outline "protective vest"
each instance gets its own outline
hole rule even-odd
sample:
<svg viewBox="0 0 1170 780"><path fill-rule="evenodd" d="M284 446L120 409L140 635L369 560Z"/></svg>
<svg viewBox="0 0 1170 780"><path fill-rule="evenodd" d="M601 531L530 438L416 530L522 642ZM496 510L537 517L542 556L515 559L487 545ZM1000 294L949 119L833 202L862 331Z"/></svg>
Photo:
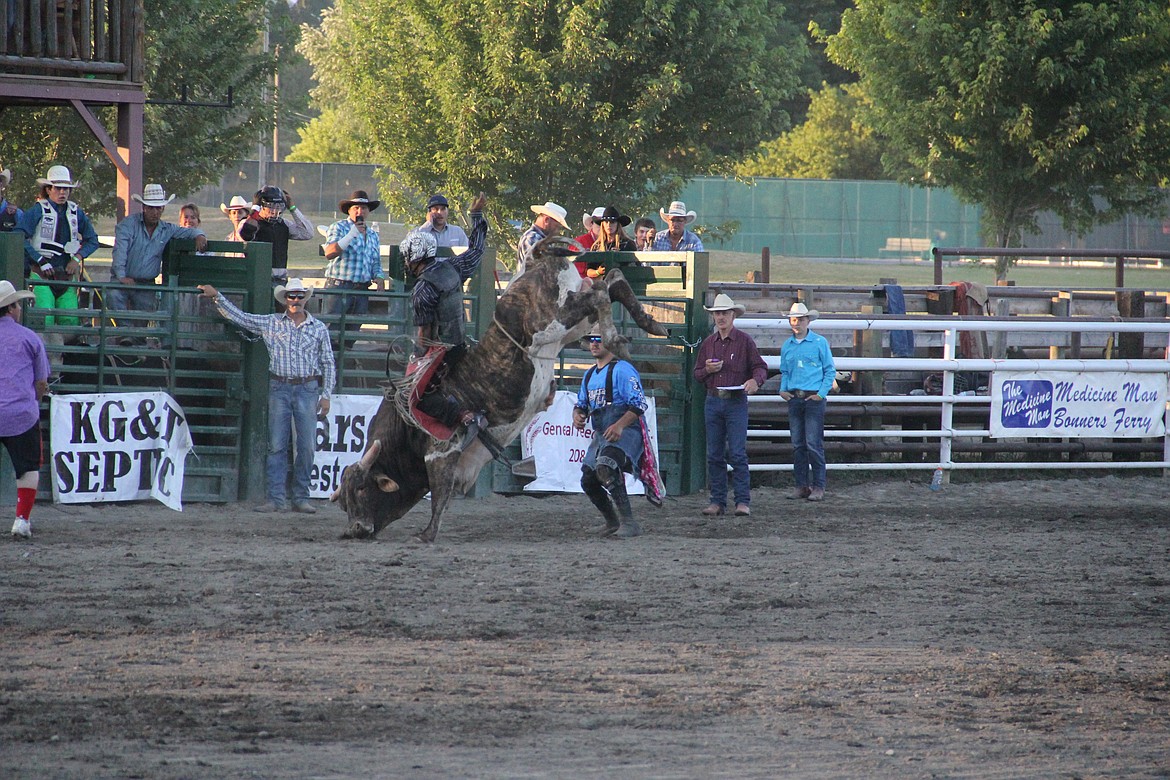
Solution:
<svg viewBox="0 0 1170 780"><path fill-rule="evenodd" d="M458 271L450 263L439 260L431 263L419 274L419 278L425 280L436 288L440 294L436 315L436 323L438 327L438 339L446 344L461 345L464 339L463 323L464 319L463 292L462 287L463 281Z"/></svg>
<svg viewBox="0 0 1170 780"><path fill-rule="evenodd" d="M247 241L266 242L272 244L272 270L283 275L287 268L288 252L288 244L290 233L288 226L283 219L278 219L272 222L265 220L249 220L256 225L253 236ZM241 238L245 232L248 222L240 224Z"/></svg>
<svg viewBox="0 0 1170 780"><path fill-rule="evenodd" d="M64 245L56 241L58 225L58 212L48 200L40 199L36 203L40 206L42 213L42 218L34 234L30 239L31 246L44 258L51 261L64 256ZM67 221L70 232L66 241L79 240L79 209L78 204L72 201L67 201ZM66 256L65 262L69 261Z"/></svg>

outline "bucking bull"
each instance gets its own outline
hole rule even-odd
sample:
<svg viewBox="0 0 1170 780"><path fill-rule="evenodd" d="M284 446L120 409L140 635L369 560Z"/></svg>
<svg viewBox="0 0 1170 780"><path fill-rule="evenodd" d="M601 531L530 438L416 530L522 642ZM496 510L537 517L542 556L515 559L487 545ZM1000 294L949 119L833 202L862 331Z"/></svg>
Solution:
<svg viewBox="0 0 1170 780"><path fill-rule="evenodd" d="M612 320L611 302L620 302L641 328L652 335L665 336L668 331L644 310L621 272L613 269L601 279L585 280L568 261L564 239L547 239L537 247L525 273L511 284L497 303L493 321L480 340L448 372L439 390L456 396L464 408L484 410L489 423L488 435L502 446L512 441L539 412L549 407L555 391L554 365L563 347L581 338L597 321L604 342L615 355L628 357L624 339L618 335ZM450 500L468 491L493 455L478 438L461 451L455 441L440 442L403 417L391 389L370 425L367 439L370 444L360 461L346 469L332 498L348 513L349 525L342 538L369 538L405 513L431 492L431 519L416 539L433 543Z"/></svg>

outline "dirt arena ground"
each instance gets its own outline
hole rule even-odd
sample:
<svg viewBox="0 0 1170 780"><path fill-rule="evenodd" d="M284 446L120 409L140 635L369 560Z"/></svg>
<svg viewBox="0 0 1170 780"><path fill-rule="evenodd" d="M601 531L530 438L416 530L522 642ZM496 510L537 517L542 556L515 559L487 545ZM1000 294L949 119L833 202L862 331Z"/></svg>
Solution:
<svg viewBox="0 0 1170 780"><path fill-rule="evenodd" d="M240 506L191 505L178 514L155 504L36 508L32 542L1 540L0 775L6 778L777 778L1099 778L1170 777L1170 480L1148 476L958 484L932 494L919 479L832 486L824 504L787 501L779 488L755 491L752 518L701 518L702 496L670 500L660 511L637 499L648 533L637 541L605 541L587 532L599 520L582 496L494 497L456 502L435 545L412 541L428 510L420 506L372 542L339 542L344 517L334 508L275 520Z"/></svg>

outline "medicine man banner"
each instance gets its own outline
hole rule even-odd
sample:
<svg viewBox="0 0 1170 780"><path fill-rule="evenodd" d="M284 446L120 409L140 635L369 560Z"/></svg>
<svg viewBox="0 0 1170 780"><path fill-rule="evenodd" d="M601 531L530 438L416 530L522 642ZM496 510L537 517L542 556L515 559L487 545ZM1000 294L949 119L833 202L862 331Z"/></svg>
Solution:
<svg viewBox="0 0 1170 780"><path fill-rule="evenodd" d="M572 422L572 412L577 400L577 393L558 391L550 408L536 416L524 430L521 444L523 457L535 457L536 479L523 487L524 491L571 492L580 493L581 465L592 441L593 431L588 421L584 430L574 429ZM647 396L648 408L644 415L655 457L658 453L655 399ZM641 495L645 493L644 485L632 475L625 474L627 491L630 495Z"/></svg>
<svg viewBox="0 0 1170 780"><path fill-rule="evenodd" d="M1167 400L1167 374L1161 373L1011 371L997 370L992 375L990 429L992 437L1016 437L1029 436L1135 438L1164 437L1164 418Z"/></svg>
<svg viewBox="0 0 1170 780"><path fill-rule="evenodd" d="M331 399L329 415L317 421L315 450L310 479L310 497L315 498L329 498L340 485L341 474L345 467L359 460L368 447L367 436L368 426L373 420L382 401L382 395L333 395Z"/></svg>
<svg viewBox="0 0 1170 780"><path fill-rule="evenodd" d="M51 396L51 433L50 440L54 502L63 503L89 503L131 501L154 498L176 511L181 511L186 457L192 448L192 440L182 407L166 392L139 392L135 393L59 395Z"/></svg>

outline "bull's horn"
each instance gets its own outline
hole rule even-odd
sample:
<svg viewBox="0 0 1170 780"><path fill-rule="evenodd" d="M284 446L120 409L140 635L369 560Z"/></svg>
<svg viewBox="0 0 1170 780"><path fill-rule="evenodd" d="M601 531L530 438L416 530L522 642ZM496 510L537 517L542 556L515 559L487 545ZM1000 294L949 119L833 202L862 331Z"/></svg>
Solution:
<svg viewBox="0 0 1170 780"><path fill-rule="evenodd" d="M360 465L367 470L372 467L380 452L381 446L381 439L375 439L361 458Z"/></svg>
<svg viewBox="0 0 1170 780"><path fill-rule="evenodd" d="M400 488L399 484L393 479L383 473L379 473L374 477L380 490L388 493L397 492Z"/></svg>

